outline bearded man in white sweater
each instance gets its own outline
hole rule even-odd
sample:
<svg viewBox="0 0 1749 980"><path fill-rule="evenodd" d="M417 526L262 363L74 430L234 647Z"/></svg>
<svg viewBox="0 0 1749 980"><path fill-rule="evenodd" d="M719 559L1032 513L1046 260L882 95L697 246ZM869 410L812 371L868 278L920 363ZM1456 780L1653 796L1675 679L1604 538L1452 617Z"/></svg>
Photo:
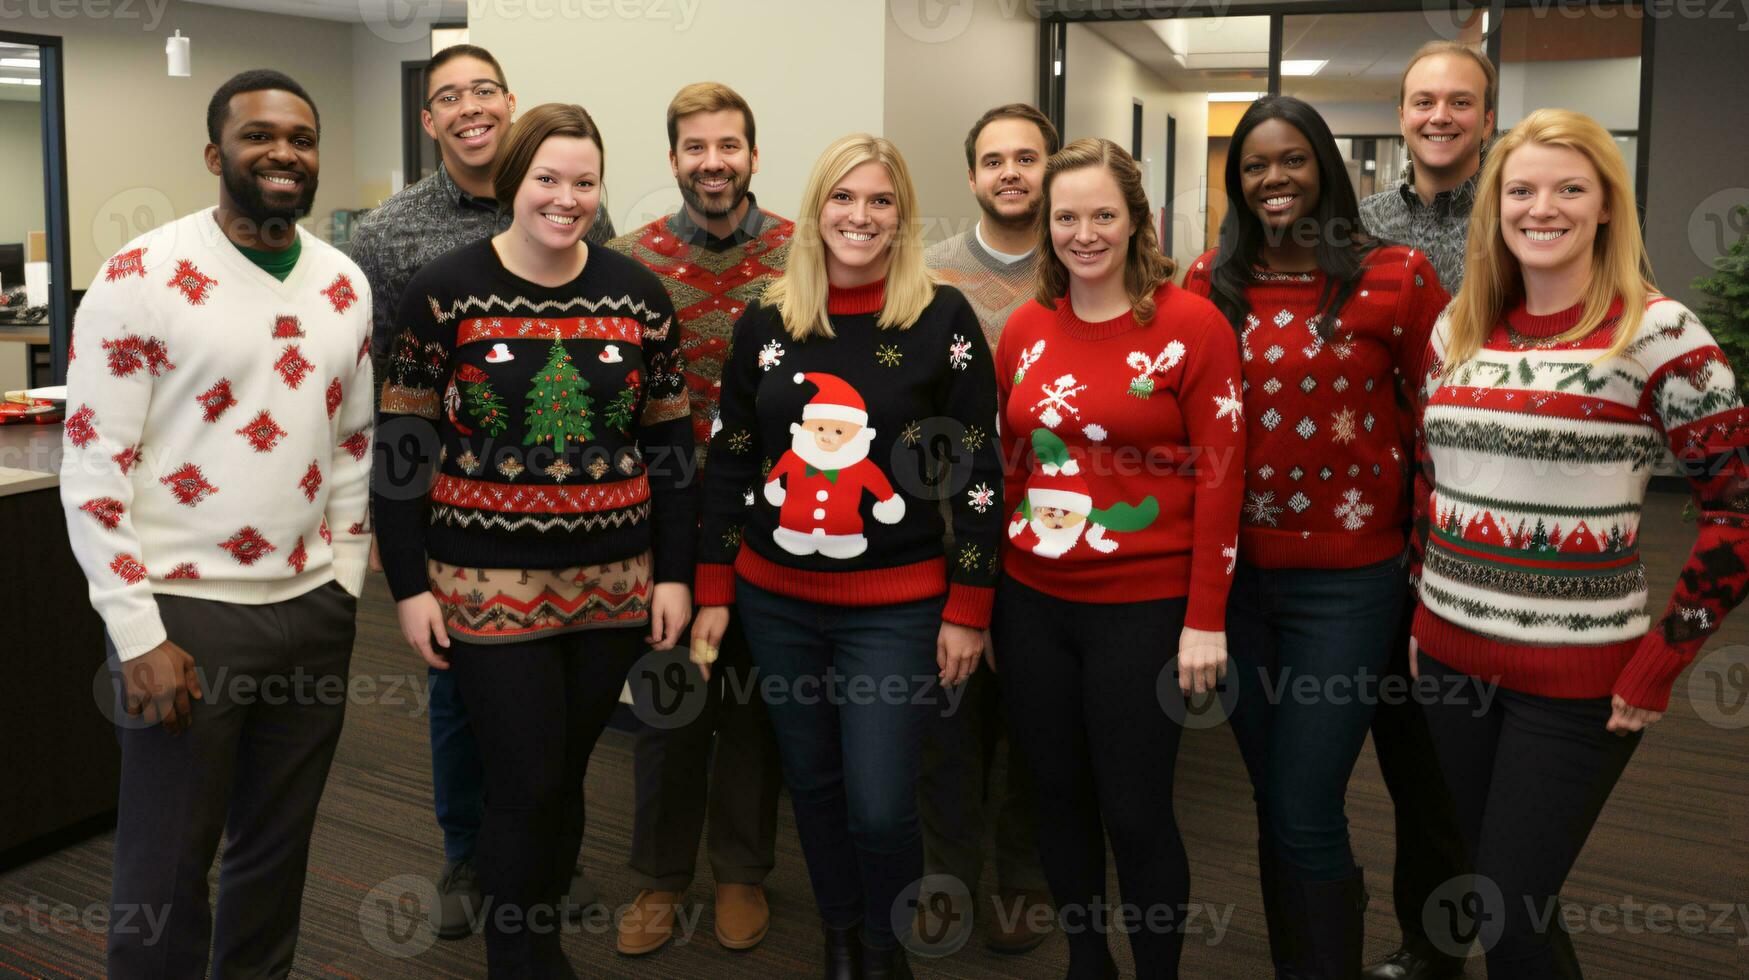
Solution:
<svg viewBox="0 0 1749 980"><path fill-rule="evenodd" d="M352 261L295 225L310 210L317 187L319 119L314 103L295 81L276 72L250 70L221 85L208 106L207 169L220 178L218 205L146 232L106 262L80 306L71 343L61 489L71 542L108 635L108 657L116 674L122 766L107 956L111 978L202 976L211 951L213 977L281 977L291 971L312 826L343 721L356 610L370 542L366 516L372 412L368 285ZM227 838L215 917L208 904L207 876L222 834Z"/></svg>

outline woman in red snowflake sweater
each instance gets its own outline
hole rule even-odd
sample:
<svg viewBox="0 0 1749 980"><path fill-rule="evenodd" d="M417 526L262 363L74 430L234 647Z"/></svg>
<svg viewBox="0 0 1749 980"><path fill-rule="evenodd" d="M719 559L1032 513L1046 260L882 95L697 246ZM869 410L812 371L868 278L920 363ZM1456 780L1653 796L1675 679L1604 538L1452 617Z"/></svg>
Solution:
<svg viewBox="0 0 1749 980"><path fill-rule="evenodd" d="M1559 890L1645 730L1667 709L1673 682L1749 587L1749 424L1731 367L1709 331L1681 304L1657 293L1640 233L1630 177L1611 134L1590 118L1565 110L1538 110L1497 141L1479 178L1464 284L1435 331L1427 368L1417 500L1420 600L1410 653L1420 679L1437 678L1444 695L1426 708L1435 744L1483 890L1482 935L1490 978L1579 978L1581 970L1558 914ZM1644 610L1649 589L1637 542L1649 477L1668 449L1687 478L1699 510L1698 537L1662 618L1654 625Z"/></svg>
<svg viewBox="0 0 1749 980"><path fill-rule="evenodd" d="M1408 576L1405 555L1414 384L1433 321L1448 299L1428 258L1414 249L1384 244L1361 234L1357 200L1331 133L1314 108L1292 97L1267 97L1254 102L1236 126L1225 173L1228 204L1218 248L1198 258L1187 275L1187 290L1211 297L1241 338L1248 436L1239 562L1228 611L1236 693L1230 720L1251 777L1258 816L1260 873L1273 960L1296 975L1351 980L1361 968L1364 885L1352 855L1342 802L1376 706L1377 681L1388 663L1402 614Z"/></svg>
<svg viewBox="0 0 1749 980"><path fill-rule="evenodd" d="M688 619L696 521L688 484L693 443L670 299L657 277L628 257L581 241L598 210L604 159L599 132L583 108L549 103L524 114L508 137L492 176L497 199L512 204L513 222L505 232L434 258L413 278L403 295L381 403L373 497L379 548L404 635L432 667L453 670L480 748L487 800L475 861L487 902L487 966L492 977L574 977L560 946L554 905L567 888L582 829L582 785L589 756L645 643L671 649Z"/></svg>
<svg viewBox="0 0 1749 980"><path fill-rule="evenodd" d="M1126 924L1139 977L1176 977L1190 872L1172 809L1173 776L1186 692L1212 690L1225 664L1225 612L1238 519L1243 447L1238 349L1233 332L1210 303L1172 284L1172 262L1158 250L1139 170L1128 154L1111 141L1085 139L1069 145L1047 161L1038 300L1021 306L1007 321L998 350L1008 528L993 623L993 650L1013 741L1029 763L1041 798L1055 801L1037 816L1040 859L1069 936L1071 978L1116 976L1099 915L1105 896L1104 832L1110 834L1126 905L1140 912Z"/></svg>

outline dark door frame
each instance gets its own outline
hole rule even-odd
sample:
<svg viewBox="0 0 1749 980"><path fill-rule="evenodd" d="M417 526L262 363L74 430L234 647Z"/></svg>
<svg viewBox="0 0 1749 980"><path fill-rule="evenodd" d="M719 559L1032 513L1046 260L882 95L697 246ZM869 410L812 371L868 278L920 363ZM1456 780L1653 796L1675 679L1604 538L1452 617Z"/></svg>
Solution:
<svg viewBox="0 0 1749 980"><path fill-rule="evenodd" d="M44 178L44 211L50 272L50 332L53 384L65 382L67 354L71 331L70 228L66 158L65 94L63 76L64 58L62 40L59 36L0 31L0 41L37 46L39 51L41 86L42 137Z"/></svg>

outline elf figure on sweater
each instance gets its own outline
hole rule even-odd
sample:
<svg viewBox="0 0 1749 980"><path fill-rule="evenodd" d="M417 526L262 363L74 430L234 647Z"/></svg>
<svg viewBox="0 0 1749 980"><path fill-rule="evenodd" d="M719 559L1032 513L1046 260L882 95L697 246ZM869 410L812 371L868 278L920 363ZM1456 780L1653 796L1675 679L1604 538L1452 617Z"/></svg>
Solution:
<svg viewBox="0 0 1749 980"><path fill-rule="evenodd" d="M1027 481L1025 494L1009 525L1008 534L1018 547L1027 548L1040 557L1056 559L1072 550L1084 537L1088 546L1103 555L1118 550L1119 543L1104 536L1109 532L1135 532L1149 527L1158 516L1158 504L1153 496L1146 497L1139 506L1119 502L1105 509L1095 508L1087 485L1080 475L1080 464L1070 454L1063 440L1048 429L1036 428L1032 435L1033 450L1039 465Z"/></svg>
<svg viewBox="0 0 1749 980"><path fill-rule="evenodd" d="M868 549L859 508L864 490L877 498L871 512L878 522L895 525L905 514L905 503L878 467L867 459L875 430L869 426L865 403L856 389L834 374L814 372L794 374L794 383L812 382L819 391L802 410L802 423L791 423L792 445L772 469L762 491L767 502L782 509L772 537L787 552L798 555L819 554L836 559L853 559Z"/></svg>

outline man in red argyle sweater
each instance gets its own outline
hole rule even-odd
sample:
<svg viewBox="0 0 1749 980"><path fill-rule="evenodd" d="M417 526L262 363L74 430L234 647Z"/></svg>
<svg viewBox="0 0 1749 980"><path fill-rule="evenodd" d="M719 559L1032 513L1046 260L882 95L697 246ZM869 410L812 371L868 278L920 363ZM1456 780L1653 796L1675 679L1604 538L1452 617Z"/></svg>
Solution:
<svg viewBox="0 0 1749 980"><path fill-rule="evenodd" d="M847 559L861 555L868 547L859 510L864 490L876 497L872 512L878 522L894 525L904 516L905 503L879 468L866 458L876 430L867 426L868 417L862 397L853 387L835 375L815 372L793 375L795 383L812 382L820 391L803 409L803 423L791 423L792 444L771 471L763 490L766 501L781 509L773 540L787 551L798 556L818 553L830 558Z"/></svg>

